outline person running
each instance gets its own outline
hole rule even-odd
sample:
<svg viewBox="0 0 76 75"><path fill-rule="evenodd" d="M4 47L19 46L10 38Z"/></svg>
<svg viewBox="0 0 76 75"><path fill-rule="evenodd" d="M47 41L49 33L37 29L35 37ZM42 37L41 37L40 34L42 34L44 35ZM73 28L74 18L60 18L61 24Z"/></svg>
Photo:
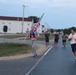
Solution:
<svg viewBox="0 0 76 75"><path fill-rule="evenodd" d="M76 33L74 29L72 29L70 34L68 38L71 44L72 52L74 53L75 59L75 63L76 61Z"/></svg>
<svg viewBox="0 0 76 75"><path fill-rule="evenodd" d="M38 32L37 31L33 29L33 26L30 31L30 36L32 43L32 51L34 55L33 57L36 57L37 56L36 49L36 39L38 35Z"/></svg>
<svg viewBox="0 0 76 75"><path fill-rule="evenodd" d="M66 43L67 35L64 33L63 32L62 38L62 42L65 48Z"/></svg>
<svg viewBox="0 0 76 75"><path fill-rule="evenodd" d="M59 35L57 31L56 34L54 36L54 45L57 45L59 39Z"/></svg>
<svg viewBox="0 0 76 75"><path fill-rule="evenodd" d="M50 35L47 30L45 33L45 38L46 46L49 45L49 39Z"/></svg>

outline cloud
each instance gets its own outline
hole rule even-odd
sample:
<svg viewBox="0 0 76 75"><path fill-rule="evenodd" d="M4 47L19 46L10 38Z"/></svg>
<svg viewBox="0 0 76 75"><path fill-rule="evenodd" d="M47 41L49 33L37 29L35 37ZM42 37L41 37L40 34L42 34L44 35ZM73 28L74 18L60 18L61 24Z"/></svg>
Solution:
<svg viewBox="0 0 76 75"><path fill-rule="evenodd" d="M27 5L31 7L73 7L74 8L75 7L76 9L76 0L0 0L0 4L3 3L7 4L11 3L9 4L20 5Z"/></svg>
<svg viewBox="0 0 76 75"><path fill-rule="evenodd" d="M76 1L74 0L54 0L52 1L50 6L54 6L54 7L58 6L59 8L59 6L66 7L76 7Z"/></svg>
<svg viewBox="0 0 76 75"><path fill-rule="evenodd" d="M36 7L40 6L43 7L41 6L48 7L76 7L76 0L32 0L34 1L30 0L30 5L31 4ZM27 1L28 2L29 4L29 1Z"/></svg>
<svg viewBox="0 0 76 75"><path fill-rule="evenodd" d="M0 4L3 3L7 3L7 0L0 0Z"/></svg>

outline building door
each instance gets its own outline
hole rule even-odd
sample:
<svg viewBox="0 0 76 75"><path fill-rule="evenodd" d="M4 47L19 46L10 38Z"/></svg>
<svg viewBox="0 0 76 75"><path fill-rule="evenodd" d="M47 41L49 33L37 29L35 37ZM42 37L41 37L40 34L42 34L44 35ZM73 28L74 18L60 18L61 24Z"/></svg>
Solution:
<svg viewBox="0 0 76 75"><path fill-rule="evenodd" d="M6 32L8 31L8 26L6 25L3 26L3 31Z"/></svg>

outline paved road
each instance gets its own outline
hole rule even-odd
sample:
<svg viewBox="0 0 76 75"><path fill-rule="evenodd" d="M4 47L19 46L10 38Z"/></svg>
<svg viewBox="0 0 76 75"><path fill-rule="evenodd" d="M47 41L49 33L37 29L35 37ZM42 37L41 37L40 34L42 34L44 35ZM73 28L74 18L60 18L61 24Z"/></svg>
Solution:
<svg viewBox="0 0 76 75"><path fill-rule="evenodd" d="M36 58L30 57L20 59L10 60L0 60L0 75L25 75L34 65L39 59L41 56L40 56Z"/></svg>
<svg viewBox="0 0 76 75"><path fill-rule="evenodd" d="M56 48L56 46L51 49L50 51L40 62L29 75L76 75L76 63L75 63L73 54L71 50L69 42L67 42L67 46L65 49L62 45L61 40L60 40L58 45ZM14 60L9 60L5 61L7 60L0 61L0 75L26 75L26 74L30 69L30 67L31 69L33 65L39 60L41 56L40 56L36 58L35 59L31 57L25 58ZM19 41L17 39L11 40L7 39L6 41L12 42L10 41L15 41L21 42L21 40Z"/></svg>
<svg viewBox="0 0 76 75"><path fill-rule="evenodd" d="M51 49L50 51L40 62L31 72L29 75L76 75L76 65L73 54L71 50L69 42L67 42L67 46L65 49L62 45L61 40L60 40L58 45L56 48L56 46Z"/></svg>

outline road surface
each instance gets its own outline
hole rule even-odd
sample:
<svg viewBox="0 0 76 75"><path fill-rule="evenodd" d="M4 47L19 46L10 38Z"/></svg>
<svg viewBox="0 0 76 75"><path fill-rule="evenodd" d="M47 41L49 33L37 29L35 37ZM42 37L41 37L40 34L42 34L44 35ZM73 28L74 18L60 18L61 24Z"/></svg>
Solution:
<svg viewBox="0 0 76 75"><path fill-rule="evenodd" d="M58 45L59 46L54 46L49 52L39 63L28 75L76 75L76 64L74 58L74 56L71 50L71 48L69 43L68 41L65 49L62 45L61 38Z"/></svg>
<svg viewBox="0 0 76 75"><path fill-rule="evenodd" d="M65 49L62 45L61 38L58 44L58 46L53 46L53 48L49 51L47 55L44 56L44 57L39 63L29 74L30 75L76 75L76 62L75 64L74 56L71 50L71 48L69 42L67 42L67 45ZM33 67L36 62L37 64L37 62L40 58L42 56L40 56L36 58L29 57L27 58L18 59L14 60L2 60L4 61L0 60L0 75L26 75L29 70ZM17 40L16 39L14 40L7 40L9 39L5 40L10 42L15 41L22 42Z"/></svg>

